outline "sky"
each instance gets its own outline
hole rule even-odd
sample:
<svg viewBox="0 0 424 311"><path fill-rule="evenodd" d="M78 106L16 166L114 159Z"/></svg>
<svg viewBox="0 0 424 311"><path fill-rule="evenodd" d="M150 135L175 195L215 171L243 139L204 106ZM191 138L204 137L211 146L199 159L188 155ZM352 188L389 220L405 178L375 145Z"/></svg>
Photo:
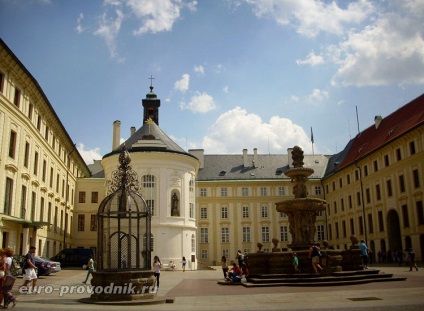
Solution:
<svg viewBox="0 0 424 311"><path fill-rule="evenodd" d="M0 0L0 36L38 82L82 156L89 165L111 151L113 122L121 120L121 141L130 138L130 127L142 127L143 110L141 102L149 91L150 82L161 103L158 123L162 130L184 149L204 149L205 154L241 154L245 147L250 155L256 147L259 154L286 154L288 148L298 145L308 154L334 154L341 151L358 132L373 125L375 115L384 117L424 93L424 0L329 1L317 0L69 0ZM311 144L311 128L315 144Z"/></svg>

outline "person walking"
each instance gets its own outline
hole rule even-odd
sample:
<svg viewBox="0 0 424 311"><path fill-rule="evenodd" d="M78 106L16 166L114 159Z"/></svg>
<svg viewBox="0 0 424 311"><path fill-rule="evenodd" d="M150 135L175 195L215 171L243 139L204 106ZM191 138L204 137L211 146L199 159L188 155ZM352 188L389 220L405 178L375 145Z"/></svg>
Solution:
<svg viewBox="0 0 424 311"><path fill-rule="evenodd" d="M293 258L293 262L292 262L295 274L296 273L300 273L300 270L298 269L299 263L297 255L294 251L292 254Z"/></svg>
<svg viewBox="0 0 424 311"><path fill-rule="evenodd" d="M182 267L184 273L185 271L185 270L187 262L185 257L183 255L182 260Z"/></svg>
<svg viewBox="0 0 424 311"><path fill-rule="evenodd" d="M158 256L154 256L154 260L153 267L154 275L156 279L156 285L155 290L157 291L159 288L160 274L162 266L161 262Z"/></svg>
<svg viewBox="0 0 424 311"><path fill-rule="evenodd" d="M91 273L91 276L94 271L94 261L91 255L90 254L89 260L87 264L87 268L88 270L85 281L81 282L85 284L86 284Z"/></svg>
<svg viewBox="0 0 424 311"><path fill-rule="evenodd" d="M228 267L227 260L227 259L225 255L223 255L220 262L221 262L222 269L224 277L224 279L227 279L227 273L229 269Z"/></svg>
<svg viewBox="0 0 424 311"><path fill-rule="evenodd" d="M32 281L32 293L37 294L39 293L36 291L37 277L37 269L38 269L35 264L35 260L34 255L35 255L36 247L35 246L31 246L29 252L26 254L25 259L24 267L25 273L23 276L24 282L22 286L19 287L21 288L25 287L27 291L27 293L30 293L28 286Z"/></svg>
<svg viewBox="0 0 424 311"><path fill-rule="evenodd" d="M5 259L4 270L4 281L1 288L2 294L4 298L4 308L8 308L9 304L12 303L12 308L15 307L15 306L18 301L17 297L12 294L11 291L15 282L16 278L13 276L11 271L12 263L13 250L9 247L8 247L3 250L3 251Z"/></svg>
<svg viewBox="0 0 424 311"><path fill-rule="evenodd" d="M366 245L364 240L361 240L359 246L359 247L361 251L362 259L363 263L363 267L364 269L368 269L368 253L369 251L367 245Z"/></svg>
<svg viewBox="0 0 424 311"><path fill-rule="evenodd" d="M310 258L312 263L313 271L314 269L315 274L320 274L322 271L323 270L319 263L320 257L320 248L312 243L311 241L309 244L309 249L308 258Z"/></svg>
<svg viewBox="0 0 424 311"><path fill-rule="evenodd" d="M409 250L409 261L410 271L412 271L413 266L418 272L418 268L416 264L415 257L415 253L411 247Z"/></svg>

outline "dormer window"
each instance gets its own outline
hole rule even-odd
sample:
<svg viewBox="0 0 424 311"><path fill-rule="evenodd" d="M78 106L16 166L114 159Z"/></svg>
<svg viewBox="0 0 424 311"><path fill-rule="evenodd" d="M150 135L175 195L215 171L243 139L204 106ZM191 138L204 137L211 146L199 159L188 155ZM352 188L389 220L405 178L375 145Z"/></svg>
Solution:
<svg viewBox="0 0 424 311"><path fill-rule="evenodd" d="M221 171L219 174L219 176L225 176L226 175L226 171Z"/></svg>

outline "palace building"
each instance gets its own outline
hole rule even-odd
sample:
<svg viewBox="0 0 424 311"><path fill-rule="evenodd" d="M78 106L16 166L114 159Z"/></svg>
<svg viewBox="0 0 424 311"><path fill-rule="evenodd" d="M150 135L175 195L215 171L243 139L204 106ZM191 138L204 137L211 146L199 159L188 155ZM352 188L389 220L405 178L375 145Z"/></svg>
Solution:
<svg viewBox="0 0 424 311"><path fill-rule="evenodd" d="M153 255L158 255L164 264L173 261L180 267L181 257L186 256L188 263L187 269L198 269L200 265L218 265L223 254L233 261L239 248L244 253L257 252L259 243L264 252L286 250L291 241L287 215L276 211L276 203L294 198L292 181L283 173L292 168L291 145L285 154L261 154L256 148L249 152L246 148L238 154L206 154L200 149L186 151L176 144L159 126L160 101L151 86L143 102L143 122L138 129L129 128L130 136L124 143L120 143L120 121L113 122L112 148L102 159L86 165L40 86L4 42L0 40L0 233L2 237L2 247L13 246L16 253L25 253L31 245L36 245L38 254L50 257L66 247L97 248L97 211L101 201L109 194L109 186L114 172L119 167L118 156L124 147L130 153L132 169L137 173L140 191L152 211L152 227ZM306 183L309 197L324 199L329 203L328 210L317 215L315 239L319 242L326 240L334 248L349 248L351 234L365 240L374 254L413 247L417 254L417 260L422 260L424 251L423 179L424 171L424 94L385 117L377 116L372 125L353 138L340 153L333 155L304 155L304 166L315 170Z"/></svg>

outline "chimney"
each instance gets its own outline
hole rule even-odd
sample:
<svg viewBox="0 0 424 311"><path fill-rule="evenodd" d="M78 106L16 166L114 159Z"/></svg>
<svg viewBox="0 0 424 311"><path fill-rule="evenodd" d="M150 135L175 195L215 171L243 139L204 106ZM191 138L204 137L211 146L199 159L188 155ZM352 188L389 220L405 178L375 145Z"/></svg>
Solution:
<svg viewBox="0 0 424 311"><path fill-rule="evenodd" d="M289 148L287 149L288 159L288 166L291 167L292 167L292 162L293 162L292 158L292 154L291 153L293 150L293 148Z"/></svg>
<svg viewBox="0 0 424 311"><path fill-rule="evenodd" d="M247 160L248 155L247 157L247 151L248 153L247 149L243 149L243 165L245 168L249 167L248 158Z"/></svg>
<svg viewBox="0 0 424 311"><path fill-rule="evenodd" d="M258 161L257 148L254 148L253 151L254 151L253 166L253 167L257 168L255 167L258 167Z"/></svg>
<svg viewBox="0 0 424 311"><path fill-rule="evenodd" d="M200 164L200 169L204 168L204 149L190 149L188 152L192 155L196 157L199 160Z"/></svg>
<svg viewBox="0 0 424 311"><path fill-rule="evenodd" d="M134 126L130 128L130 136L134 135L135 131L136 133L136 129Z"/></svg>
<svg viewBox="0 0 424 311"><path fill-rule="evenodd" d="M112 146L112 150L115 150L118 146L119 148L120 138L120 127L121 123L119 120L115 120L113 124L113 137Z"/></svg>
<svg viewBox="0 0 424 311"><path fill-rule="evenodd" d="M382 121L382 117L380 116L375 116L374 120L375 122L375 127L377 130Z"/></svg>

